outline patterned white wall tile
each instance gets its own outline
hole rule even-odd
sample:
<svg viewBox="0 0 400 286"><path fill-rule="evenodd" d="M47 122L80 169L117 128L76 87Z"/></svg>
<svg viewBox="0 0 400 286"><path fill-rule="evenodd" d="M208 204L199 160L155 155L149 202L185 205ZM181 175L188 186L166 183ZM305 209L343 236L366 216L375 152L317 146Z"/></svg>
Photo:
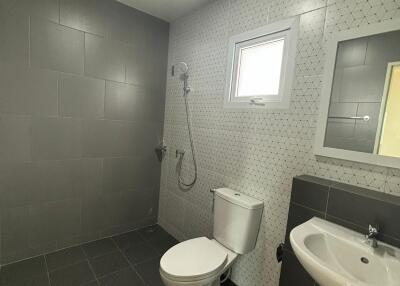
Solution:
<svg viewBox="0 0 400 286"><path fill-rule="evenodd" d="M194 175L187 130L184 103L182 95L182 84L177 77L167 76L167 85L164 138L169 150L162 167L159 220L160 224L181 240L203 235L211 236L212 220L210 187L227 186L264 201L265 206L257 245L254 251L239 258L233 269L233 280L242 286L278 286L280 266L275 259L275 250L278 243L284 239L292 179L295 175L308 174L318 176L393 194L400 195L400 171L386 168L324 158L316 158L312 153L319 106L326 41L336 32L394 18L400 18L400 0L357 0L353 1L337 0L218 0L172 24L170 34L169 67L179 61L186 61L190 67L190 84L193 89L189 96L189 101L194 139L199 166L199 176L197 184L190 191L184 192L177 187L175 149L186 149L182 175L187 181ZM223 110L227 48L228 39L232 35L295 15L300 15L300 32L296 58L296 75L293 83L290 110Z"/></svg>
<svg viewBox="0 0 400 286"><path fill-rule="evenodd" d="M271 22L281 19L297 15L321 8L326 6L326 0L271 0L270 3L270 13L269 17Z"/></svg>

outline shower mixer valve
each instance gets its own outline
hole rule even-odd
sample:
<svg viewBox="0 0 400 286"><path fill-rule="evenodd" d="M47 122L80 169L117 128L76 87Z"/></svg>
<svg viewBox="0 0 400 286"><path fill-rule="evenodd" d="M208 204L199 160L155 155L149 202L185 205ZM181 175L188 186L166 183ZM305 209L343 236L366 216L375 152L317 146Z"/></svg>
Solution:
<svg viewBox="0 0 400 286"><path fill-rule="evenodd" d="M185 150L180 149L176 149L176 159L178 156L181 157L185 154Z"/></svg>

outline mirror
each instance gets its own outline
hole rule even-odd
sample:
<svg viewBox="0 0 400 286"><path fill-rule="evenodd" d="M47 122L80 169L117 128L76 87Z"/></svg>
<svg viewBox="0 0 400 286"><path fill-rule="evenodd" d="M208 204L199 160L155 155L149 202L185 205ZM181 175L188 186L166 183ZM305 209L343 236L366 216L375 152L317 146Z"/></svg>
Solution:
<svg viewBox="0 0 400 286"><path fill-rule="evenodd" d="M400 22L396 21L385 23L381 23L367 28L348 31L337 35L329 44L328 58L326 64L320 116L318 126L315 149L315 154L326 156L400 168Z"/></svg>

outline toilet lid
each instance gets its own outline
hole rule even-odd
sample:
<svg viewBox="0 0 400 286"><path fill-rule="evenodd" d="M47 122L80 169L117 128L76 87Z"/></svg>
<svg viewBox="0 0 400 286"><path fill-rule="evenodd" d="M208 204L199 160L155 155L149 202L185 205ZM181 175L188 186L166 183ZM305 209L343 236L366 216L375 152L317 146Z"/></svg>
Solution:
<svg viewBox="0 0 400 286"><path fill-rule="evenodd" d="M215 275L224 268L227 260L227 253L206 237L201 237L182 242L168 250L161 259L160 266L161 271L172 279L177 281L194 280L200 280Z"/></svg>

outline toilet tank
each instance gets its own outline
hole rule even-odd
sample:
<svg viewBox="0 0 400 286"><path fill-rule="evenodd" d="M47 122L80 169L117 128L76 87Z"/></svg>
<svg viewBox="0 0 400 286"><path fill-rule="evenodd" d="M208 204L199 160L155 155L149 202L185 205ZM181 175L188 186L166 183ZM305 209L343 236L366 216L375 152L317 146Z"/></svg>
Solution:
<svg viewBox="0 0 400 286"><path fill-rule="evenodd" d="M216 240L223 245L238 254L244 254L250 252L255 246L260 226L263 209L263 202L248 196L227 188L222 188L215 190L214 205L214 222L213 235Z"/></svg>

